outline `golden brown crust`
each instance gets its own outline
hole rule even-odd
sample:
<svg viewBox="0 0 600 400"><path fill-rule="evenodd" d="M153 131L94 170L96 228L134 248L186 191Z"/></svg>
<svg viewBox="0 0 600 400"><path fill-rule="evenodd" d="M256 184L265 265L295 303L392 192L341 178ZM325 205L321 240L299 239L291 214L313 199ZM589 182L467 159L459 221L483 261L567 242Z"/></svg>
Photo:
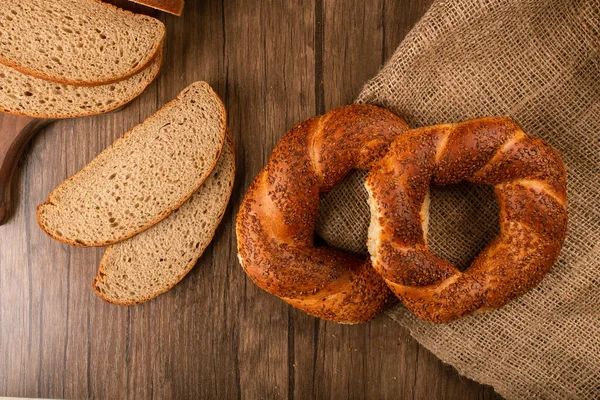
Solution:
<svg viewBox="0 0 600 400"><path fill-rule="evenodd" d="M507 118L491 117L412 130L391 144L389 153L374 166L366 180L373 218L369 237L371 256L375 268L384 278L387 284L409 309L421 318L434 322L449 322L480 309L498 308L536 286L551 267L558 256L566 234L567 221L566 206L566 171L557 152L541 140L525 135L513 121ZM428 251L421 212L430 183L451 184L463 180L494 186L500 209L500 234L477 257L464 273Z"/></svg>
<svg viewBox="0 0 600 400"><path fill-rule="evenodd" d="M369 320L379 313L390 300L390 293L383 281L371 267L370 262L330 247L314 247L313 240L318 208L319 194L332 188L353 168L367 169L387 151L390 142L408 129L406 123L388 111L371 105L355 105L335 109L324 115L304 121L287 132L274 149L269 162L253 182L243 200L237 216L236 229L240 262L246 273L258 286L313 316L344 323L356 323Z"/></svg>
<svg viewBox="0 0 600 400"><path fill-rule="evenodd" d="M201 187L204 182L211 174L207 173L204 179L196 185L194 189L184 198L177 204L171 208L166 210L155 219L148 224L129 235L123 237L113 241L86 243L72 241L63 237L59 237L49 232L45 227L40 218L40 208L46 205L52 204L51 199L54 191L50 193L44 204L40 204L36 209L36 219L41 229L49 236L55 240L67 244L80 247L98 247L111 245L130 238L146 230L155 225L164 219L184 203ZM220 157L223 145L227 135L227 129L225 128L222 135L221 144L211 166L208 170L209 172L214 169ZM147 118L144 122L148 121L156 117L155 115L172 104L177 102L184 96L185 89L174 99L167 103L151 116ZM227 121L226 109L221 99L208 84L204 82L210 89L218 100L222 108L223 120L223 126L226 127ZM61 183L63 185L74 179L82 173L88 167L89 163L79 171ZM109 147L114 146L115 143L125 138L130 134L131 130L116 140Z"/></svg>

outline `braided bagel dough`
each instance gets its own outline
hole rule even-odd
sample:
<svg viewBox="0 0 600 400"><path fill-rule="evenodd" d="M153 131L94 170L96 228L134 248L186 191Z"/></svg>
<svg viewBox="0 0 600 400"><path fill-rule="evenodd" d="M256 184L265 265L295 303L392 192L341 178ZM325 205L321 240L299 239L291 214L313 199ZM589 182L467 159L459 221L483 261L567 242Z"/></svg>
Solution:
<svg viewBox="0 0 600 400"><path fill-rule="evenodd" d="M420 318L434 322L449 322L475 311L500 307L539 284L558 256L565 237L567 224L566 201L566 171L558 153L541 140L527 135L509 118L490 117L411 130L393 143L388 154L373 167L365 182L370 197L371 217L368 245L373 265L399 299ZM476 258L465 273L427 251L427 230L430 183L441 185L452 184L465 180L475 183L493 185L500 208L500 234Z"/></svg>
<svg viewBox="0 0 600 400"><path fill-rule="evenodd" d="M370 319L379 313L393 296L369 261L327 246L315 247L313 241L320 193L327 191L341 181L352 168L367 169L388 150L389 144L408 129L405 122L387 110L369 105L353 105L332 110L325 115L307 120L288 131L275 148L269 162L255 179L244 198L237 216L236 228L240 263L247 274L258 286L311 315L342 323L359 323Z"/></svg>

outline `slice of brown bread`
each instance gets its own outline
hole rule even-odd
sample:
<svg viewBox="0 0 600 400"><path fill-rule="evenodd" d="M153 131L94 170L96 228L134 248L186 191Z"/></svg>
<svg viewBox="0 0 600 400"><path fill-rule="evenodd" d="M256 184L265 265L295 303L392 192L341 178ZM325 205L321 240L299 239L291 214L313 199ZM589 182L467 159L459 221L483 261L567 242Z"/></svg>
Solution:
<svg viewBox="0 0 600 400"><path fill-rule="evenodd" d="M24 115L39 118L72 118L105 113L116 109L126 104L141 94L146 87L155 79L159 72L162 60L162 51L157 56L150 66L137 74L118 82L94 86L76 86L51 82L22 73L10 67L0 64L0 110L11 114Z"/></svg>
<svg viewBox="0 0 600 400"><path fill-rule="evenodd" d="M165 28L163 23L156 19L145 15L135 14L96 0L20 0L18 1L3 1L0 10L0 62L27 74L55 82L77 85L93 85L115 82L137 73L148 66L159 50L165 35Z"/></svg>
<svg viewBox="0 0 600 400"><path fill-rule="evenodd" d="M223 147L223 151L216 167L200 189L185 203L164 220L142 233L120 243L108 247L101 261L97 276L93 282L94 290L99 297L108 302L123 305L131 305L149 300L169 290L180 281L192 268L210 243L227 207L233 185L235 173L235 163L232 143L228 137Z"/></svg>
<svg viewBox="0 0 600 400"><path fill-rule="evenodd" d="M224 106L215 92L204 82L196 82L188 87L175 99L145 121L132 129L101 153L79 172L59 185L49 196L46 202L38 207L37 217L40 227L53 238L68 244L83 246L102 246L119 242L145 230L163 219L187 200L202 184L213 169L219 157L226 134L226 116Z"/></svg>

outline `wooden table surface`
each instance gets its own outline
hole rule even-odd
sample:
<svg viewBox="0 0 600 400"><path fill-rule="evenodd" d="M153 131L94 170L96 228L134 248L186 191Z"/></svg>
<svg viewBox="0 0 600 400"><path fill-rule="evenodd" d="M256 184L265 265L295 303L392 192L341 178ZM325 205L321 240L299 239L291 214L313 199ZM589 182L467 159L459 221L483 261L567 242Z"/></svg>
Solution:
<svg viewBox="0 0 600 400"><path fill-rule="evenodd" d="M238 265L233 219L245 190L266 161L275 143L291 125L336 106L351 103L363 84L372 77L430 5L431 0L319 0L308 1L266 0L188 0L181 19L132 6L163 19L168 29L163 69L158 79L124 111L107 115L55 122L43 130L30 146L17 173L17 207L8 224L0 227L0 395L61 398L219 398L299 398L498 399L493 390L461 377L415 342L406 331L384 316L356 327L315 320L254 286ZM148 303L128 308L110 305L96 297L90 285L104 250L68 247L52 240L37 227L35 209L55 186L82 167L118 137L158 109L192 81L207 80L223 98L228 110L228 123L236 143L238 172L231 203L213 242L191 273L173 290Z"/></svg>

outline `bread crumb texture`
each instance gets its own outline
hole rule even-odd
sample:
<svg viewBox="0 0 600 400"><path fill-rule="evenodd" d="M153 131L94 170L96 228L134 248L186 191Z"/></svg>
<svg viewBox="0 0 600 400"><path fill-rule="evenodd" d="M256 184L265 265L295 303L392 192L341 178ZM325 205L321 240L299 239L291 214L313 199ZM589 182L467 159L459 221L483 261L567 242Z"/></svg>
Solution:
<svg viewBox="0 0 600 400"><path fill-rule="evenodd" d="M101 153L79 172L58 186L49 196L46 203L38 207L38 223L51 237L66 243L84 246L100 246L116 243L143 231L163 219L184 202L200 187L213 169L220 155L226 131L225 112L222 102L206 82L196 82L184 90L177 98L141 124L135 127Z"/></svg>
<svg viewBox="0 0 600 400"><path fill-rule="evenodd" d="M116 109L126 104L142 93L158 74L163 56L157 56L149 67L134 75L118 82L94 86L79 86L56 83L22 73L10 67L0 64L0 109L5 112L13 114L24 115L39 118L72 118L105 113Z"/></svg>
<svg viewBox="0 0 600 400"><path fill-rule="evenodd" d="M147 67L157 53L165 36L165 27L159 20L145 15L135 14L96 0L71 0L67 1L47 0L28 0L12 1L2 0L0 10L0 62L26 73L52 81L73 84L96 84L113 82L132 75Z"/></svg>
<svg viewBox="0 0 600 400"><path fill-rule="evenodd" d="M176 284L190 271L211 241L225 211L230 197L235 175L234 155L231 142L227 140L223 147L223 151L217 165L202 187L184 204L163 221L144 232L130 239L114 245L108 248L103 258L96 278L93 283L94 289L101 298L112 303L127 305L138 303L151 299L166 291Z"/></svg>

